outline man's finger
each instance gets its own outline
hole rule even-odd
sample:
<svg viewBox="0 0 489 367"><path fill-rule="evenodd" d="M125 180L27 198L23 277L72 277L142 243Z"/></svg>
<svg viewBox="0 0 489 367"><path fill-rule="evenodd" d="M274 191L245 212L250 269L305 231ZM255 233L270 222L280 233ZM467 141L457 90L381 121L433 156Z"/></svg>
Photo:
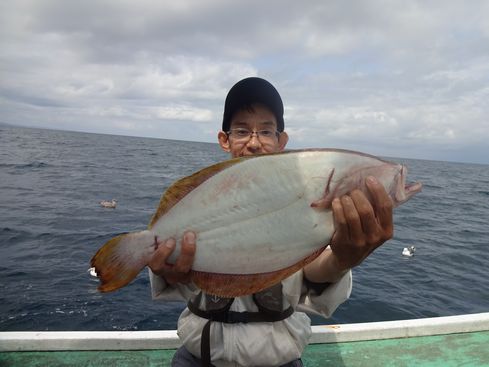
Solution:
<svg viewBox="0 0 489 367"><path fill-rule="evenodd" d="M344 237L348 232L348 228L341 203L340 199L336 198L332 201L332 207L335 231L331 243L336 243L341 240L345 241Z"/></svg>
<svg viewBox="0 0 489 367"><path fill-rule="evenodd" d="M346 221L349 231L349 235L353 244L359 246L363 245L364 241L364 237L362 225L359 214L357 210L351 197L346 195L341 198L341 202L343 209Z"/></svg>
<svg viewBox="0 0 489 367"><path fill-rule="evenodd" d="M165 266L167 260L173 252L176 246L176 241L172 238L161 241L157 241L157 248L150 260L148 264L149 268L155 273L159 273L164 270Z"/></svg>
<svg viewBox="0 0 489 367"><path fill-rule="evenodd" d="M367 243L373 243L379 241L380 232L381 230L372 205L364 193L359 190L356 190L351 193L351 197L353 201L359 215L363 233L366 237Z"/></svg>
<svg viewBox="0 0 489 367"><path fill-rule="evenodd" d="M392 201L390 197L383 186L373 177L368 177L366 180L366 185L372 197L372 204L374 208L377 219L381 227L387 235L388 238L392 237L393 229L393 205Z"/></svg>
<svg viewBox="0 0 489 367"><path fill-rule="evenodd" d="M173 270L177 272L186 273L190 271L192 267L195 255L196 249L196 236L194 232L186 232L183 237L180 255L177 260L173 269Z"/></svg>

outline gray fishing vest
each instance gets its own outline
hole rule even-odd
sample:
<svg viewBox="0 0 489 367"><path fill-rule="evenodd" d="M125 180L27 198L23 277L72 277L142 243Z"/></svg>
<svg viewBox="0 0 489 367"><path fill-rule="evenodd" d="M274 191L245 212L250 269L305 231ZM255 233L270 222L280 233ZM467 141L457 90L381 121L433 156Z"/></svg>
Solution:
<svg viewBox="0 0 489 367"><path fill-rule="evenodd" d="M257 293L253 294L253 299L259 311L257 312L250 312L246 311L242 312L230 311L234 298L222 298L206 294L200 293L192 300L188 302L188 307L190 311L198 316L208 320L202 331L201 340L201 356L202 366L212 366L210 358L210 328L211 322L236 323L265 322L274 322L281 321L289 317L294 311L291 305L284 310L283 307L283 301L282 284L279 283L274 286ZM204 298L204 309L199 308Z"/></svg>

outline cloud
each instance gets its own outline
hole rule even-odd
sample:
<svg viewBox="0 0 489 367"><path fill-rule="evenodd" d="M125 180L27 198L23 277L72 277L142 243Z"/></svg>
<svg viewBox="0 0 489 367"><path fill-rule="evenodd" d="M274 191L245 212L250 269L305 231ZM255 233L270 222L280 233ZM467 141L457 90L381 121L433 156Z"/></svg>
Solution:
<svg viewBox="0 0 489 367"><path fill-rule="evenodd" d="M337 146L368 150L380 154L456 160L489 161L485 141L488 136L489 28L489 5L486 1L461 2L457 1L407 2L368 1L330 2L263 1L233 2L218 0L200 2L187 0L177 1L50 1L20 0L0 3L0 80L0 119L5 122L43 127L193 140L213 141L221 119L223 101L228 89L237 81L246 76L259 75L272 81L282 94L286 107L286 118L292 146Z"/></svg>

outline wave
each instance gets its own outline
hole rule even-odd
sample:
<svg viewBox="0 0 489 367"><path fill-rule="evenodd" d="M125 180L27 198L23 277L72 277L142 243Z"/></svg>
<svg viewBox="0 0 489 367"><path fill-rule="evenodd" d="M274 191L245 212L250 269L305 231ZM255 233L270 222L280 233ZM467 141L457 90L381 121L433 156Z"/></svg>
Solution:
<svg viewBox="0 0 489 367"><path fill-rule="evenodd" d="M0 163L0 167L8 168L23 169L32 169L45 168L51 166L47 163L42 161L32 161L32 162L20 164L12 163Z"/></svg>

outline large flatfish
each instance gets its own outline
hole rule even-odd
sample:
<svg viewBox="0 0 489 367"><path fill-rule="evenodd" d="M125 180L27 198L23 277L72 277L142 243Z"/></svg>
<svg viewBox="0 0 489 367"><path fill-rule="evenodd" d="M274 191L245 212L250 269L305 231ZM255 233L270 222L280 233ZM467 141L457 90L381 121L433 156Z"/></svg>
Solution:
<svg viewBox="0 0 489 367"><path fill-rule="evenodd" d="M167 263L173 263L179 254L180 242L184 232L190 230L197 234L197 248L190 279L199 287L208 293L223 297L234 297L254 293L273 285L297 271L316 258L329 242L334 232L334 224L331 208L331 200L358 188L368 192L364 186L366 176L374 176L381 182L392 199L394 206L402 204L421 189L421 183L406 185L407 167L358 152L332 149L308 149L233 159L210 166L176 182L163 194L158 208L146 230L121 235L111 239L92 258L91 263L101 281L100 292L112 291L128 284L147 265L157 246L157 239L175 238L178 244Z"/></svg>

